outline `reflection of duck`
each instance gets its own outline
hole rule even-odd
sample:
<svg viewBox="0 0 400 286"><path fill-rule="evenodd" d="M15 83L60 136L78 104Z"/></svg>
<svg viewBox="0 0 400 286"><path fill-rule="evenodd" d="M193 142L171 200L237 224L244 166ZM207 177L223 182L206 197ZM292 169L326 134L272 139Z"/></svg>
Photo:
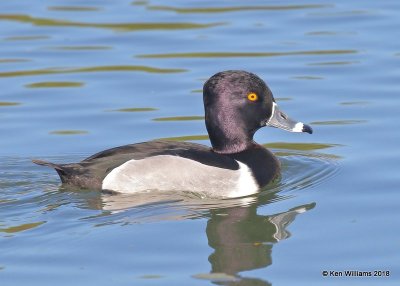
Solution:
<svg viewBox="0 0 400 286"><path fill-rule="evenodd" d="M210 196L237 197L254 193L274 179L279 173L279 163L272 153L253 141L253 134L262 126L271 126L295 132L313 132L309 126L299 122L292 121L289 117L279 110L271 92L263 80L254 74L242 71L225 71L212 76L205 84L203 89L206 125L212 145L212 149L202 145L184 142L168 142L156 141L127 145L100 152L76 164L63 164L59 165L38 160L33 161L38 164L50 166L56 169L63 183L83 188L106 190L125 193L135 193L151 189L164 190L183 190L201 193Z"/></svg>
<svg viewBox="0 0 400 286"><path fill-rule="evenodd" d="M245 281L256 279L239 277L238 273L243 271L266 267L272 263L271 254L273 244L280 240L288 238L290 235L286 228L295 218L299 214L313 208L315 203L296 207L284 212L272 215L265 216L257 214L255 205L247 207L236 207L220 210L214 210L207 225L207 233L209 244L215 251L210 255L209 260L212 266L210 278L212 281L213 273L219 273L226 274L237 279L223 284L232 285L244 285ZM259 281L257 285L269 285L266 281Z"/></svg>
<svg viewBox="0 0 400 286"><path fill-rule="evenodd" d="M213 250L208 259L211 265L210 273L193 275L194 278L209 280L222 285L271 285L267 282L256 278L245 277L241 272L267 267L272 263L271 252L274 244L291 236L287 228L294 220L297 215L314 208L316 203L297 206L286 211L270 215L261 215L257 213L258 208L283 199L280 194L275 192L271 193L267 191L256 195L243 198L225 199L203 199L185 196L180 196L179 192L166 194L162 199L153 192L143 193L138 195L116 194L104 194L96 192L78 192L67 192L76 196L85 201L84 205L80 204L80 207L103 210L96 216L88 217L96 226L119 223L124 224L134 224L166 220L181 220L197 218L208 218L206 230L208 244Z"/></svg>

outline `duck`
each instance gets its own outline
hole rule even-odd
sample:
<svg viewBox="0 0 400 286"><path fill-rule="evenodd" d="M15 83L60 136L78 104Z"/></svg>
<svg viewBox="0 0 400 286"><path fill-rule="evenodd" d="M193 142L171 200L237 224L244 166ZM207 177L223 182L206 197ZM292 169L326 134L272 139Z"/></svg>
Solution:
<svg viewBox="0 0 400 286"><path fill-rule="evenodd" d="M229 70L215 73L203 85L203 97L205 116L205 124L209 137L211 147L195 143L157 140L120 146L99 152L77 163L60 164L34 159L33 163L54 168L61 180L62 184L76 188L95 190L105 192L131 194L154 191L179 191L188 192L204 196L230 198L248 196L256 193L279 177L281 168L279 161L272 152L254 141L253 137L257 130L266 126L278 128L292 132L303 132L312 134L312 128L308 125L292 119L280 110L269 87L260 77L253 73L241 70Z"/></svg>

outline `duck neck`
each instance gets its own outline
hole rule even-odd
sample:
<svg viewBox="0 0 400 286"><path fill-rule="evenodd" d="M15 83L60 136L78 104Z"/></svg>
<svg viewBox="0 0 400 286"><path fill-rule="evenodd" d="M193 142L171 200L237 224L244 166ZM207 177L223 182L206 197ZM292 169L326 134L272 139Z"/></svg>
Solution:
<svg viewBox="0 0 400 286"><path fill-rule="evenodd" d="M217 153L224 154L229 154L238 153L246 150L257 144L253 140L253 134L248 134L242 130L237 129L233 132L227 132L219 128L211 128L207 127L209 135L213 150Z"/></svg>

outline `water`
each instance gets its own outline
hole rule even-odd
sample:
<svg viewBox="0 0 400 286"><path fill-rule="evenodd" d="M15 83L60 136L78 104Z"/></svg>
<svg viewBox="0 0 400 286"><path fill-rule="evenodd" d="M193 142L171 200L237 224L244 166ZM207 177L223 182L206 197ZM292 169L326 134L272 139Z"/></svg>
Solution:
<svg viewBox="0 0 400 286"><path fill-rule="evenodd" d="M399 217L399 113L400 37L397 1L224 1L220 2L154 1L41 1L32 5L28 0L0 1L0 161L0 285L68 285L72 283L91 285L310 285L397 285L400 277L398 221ZM116 196L60 187L58 176L51 170L30 164L33 157L58 162L75 162L103 149L129 143L165 138L209 144L204 126L201 90L204 80L216 72L227 69L244 69L258 74L267 81L282 109L292 117L311 124L315 134L294 134L270 128L258 131L255 139L276 153L283 165L282 179L256 196L228 200L200 198L194 194L143 194L136 197ZM384 277L334 277L332 271L343 274L345 270L376 272Z"/></svg>

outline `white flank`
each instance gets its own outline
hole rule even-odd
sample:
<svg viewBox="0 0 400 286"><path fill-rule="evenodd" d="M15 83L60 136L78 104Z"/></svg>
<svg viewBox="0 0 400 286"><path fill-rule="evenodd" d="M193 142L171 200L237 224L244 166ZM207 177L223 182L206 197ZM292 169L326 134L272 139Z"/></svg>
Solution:
<svg viewBox="0 0 400 286"><path fill-rule="evenodd" d="M238 161L240 169L236 170L232 170L215 167L203 164L193 160L171 155L160 155L138 160L131 160L112 170L104 179L102 185L102 189L123 193L132 193L143 192L151 190L164 191L189 191L212 197L240 197L256 193L259 187L247 165Z"/></svg>
<svg viewBox="0 0 400 286"><path fill-rule="evenodd" d="M245 196L256 193L259 189L259 187L254 177L251 172L250 168L245 164L241 162L237 161L239 165L239 176L238 183L235 194L233 192L231 197L240 197Z"/></svg>

